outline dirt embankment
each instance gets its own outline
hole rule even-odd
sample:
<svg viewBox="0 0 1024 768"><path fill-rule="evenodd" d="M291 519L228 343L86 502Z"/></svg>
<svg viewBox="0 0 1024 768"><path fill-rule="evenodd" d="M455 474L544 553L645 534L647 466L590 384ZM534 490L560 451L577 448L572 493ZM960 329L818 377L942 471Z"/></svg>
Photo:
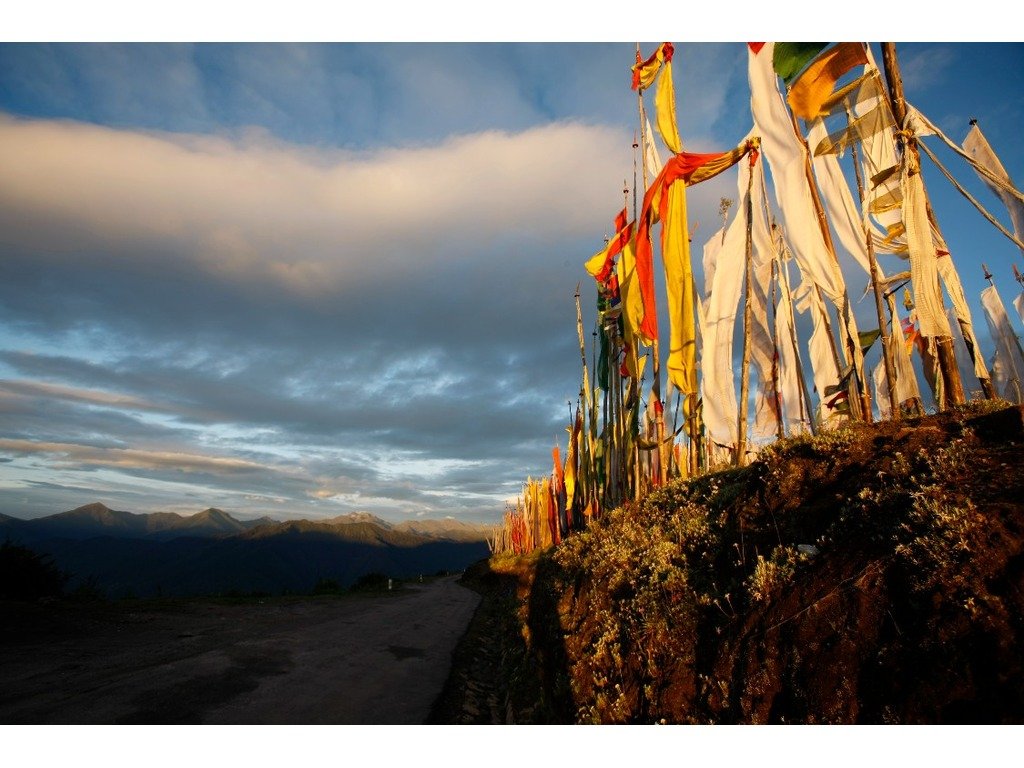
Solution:
<svg viewBox="0 0 1024 768"><path fill-rule="evenodd" d="M532 697L505 696L505 721L519 720L521 708L535 722L805 723L1024 723L1024 410L1014 407L990 413L975 405L953 413L901 422L866 425L777 444L751 466L668 486L636 505L617 510L556 550L531 559L496 559L488 565L516 619L509 624L520 650L506 651L500 678L519 680L519 691L534 690Z"/></svg>

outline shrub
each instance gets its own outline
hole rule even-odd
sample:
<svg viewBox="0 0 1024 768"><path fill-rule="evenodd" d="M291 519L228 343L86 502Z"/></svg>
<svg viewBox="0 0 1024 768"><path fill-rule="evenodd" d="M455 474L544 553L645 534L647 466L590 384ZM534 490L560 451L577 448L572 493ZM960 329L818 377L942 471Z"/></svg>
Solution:
<svg viewBox="0 0 1024 768"><path fill-rule="evenodd" d="M385 590L388 588L389 578L387 575L377 572L372 572L360 576L352 586L352 591L367 590Z"/></svg>
<svg viewBox="0 0 1024 768"><path fill-rule="evenodd" d="M64 586L71 576L56 567L50 556L37 553L27 548L7 541L0 548L0 597L7 599L22 600L33 600L45 597L57 597L62 595Z"/></svg>
<svg viewBox="0 0 1024 768"><path fill-rule="evenodd" d="M328 578L320 578L314 586L312 592L314 595L335 594L341 594L342 588L338 582L334 579Z"/></svg>
<svg viewBox="0 0 1024 768"><path fill-rule="evenodd" d="M783 546L775 549L768 560L758 554L754 570L746 584L750 598L753 603L766 602L781 593L784 587L792 582L800 556L794 547Z"/></svg>

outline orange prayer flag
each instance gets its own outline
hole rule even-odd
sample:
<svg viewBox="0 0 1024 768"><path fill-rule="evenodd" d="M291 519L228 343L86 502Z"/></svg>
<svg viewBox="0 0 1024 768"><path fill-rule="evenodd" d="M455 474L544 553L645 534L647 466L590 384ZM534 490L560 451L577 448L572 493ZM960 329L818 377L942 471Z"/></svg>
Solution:
<svg viewBox="0 0 1024 768"><path fill-rule="evenodd" d="M658 337L656 310L654 295L653 249L650 232L656 222L664 219L668 206L669 197L666 193L674 182L681 181L687 187L712 178L734 165L746 154L757 149L757 141L751 140L743 143L731 151L705 154L684 152L674 155L666 164L645 194L642 210L637 226L636 249L636 275L643 302L643 317L638 331L644 338L653 340Z"/></svg>
<svg viewBox="0 0 1024 768"><path fill-rule="evenodd" d="M807 121L811 120L822 114L822 105L829 99L839 78L857 65L864 65L868 64L863 42L848 42L839 44L820 56L807 67L790 89L787 100L795 115Z"/></svg>
<svg viewBox="0 0 1024 768"><path fill-rule="evenodd" d="M612 271L614 258L620 253L633 236L633 222L627 222L627 212L625 208L616 216L616 236L610 240L602 250L596 253L584 264L585 268L595 279L599 283L605 283Z"/></svg>
<svg viewBox="0 0 1024 768"><path fill-rule="evenodd" d="M638 50L636 63L632 68L632 90L646 89L654 82L661 67L662 63L671 61L674 51L673 45L669 42L665 42L645 61L640 61L640 55Z"/></svg>

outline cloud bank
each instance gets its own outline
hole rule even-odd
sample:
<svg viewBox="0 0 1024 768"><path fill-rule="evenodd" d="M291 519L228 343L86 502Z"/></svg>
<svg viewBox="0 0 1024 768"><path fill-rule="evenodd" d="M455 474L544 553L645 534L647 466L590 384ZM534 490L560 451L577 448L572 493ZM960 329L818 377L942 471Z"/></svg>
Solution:
<svg viewBox="0 0 1024 768"><path fill-rule="evenodd" d="M3 487L10 499L51 471L110 470L173 484L190 472L224 492L280 501L258 511L280 513L296 503L351 507L414 515L426 509L493 515L561 430L559 401L574 398L572 300L581 260L599 245L629 151L629 135L609 127L560 122L515 133L494 131L451 138L437 145L352 152L291 145L258 130L236 138L118 129L60 120L26 120L3 115L0 120L0 221L5 269L17 277L0 286L6 333L0 401L9 425L0 449L9 460Z"/></svg>

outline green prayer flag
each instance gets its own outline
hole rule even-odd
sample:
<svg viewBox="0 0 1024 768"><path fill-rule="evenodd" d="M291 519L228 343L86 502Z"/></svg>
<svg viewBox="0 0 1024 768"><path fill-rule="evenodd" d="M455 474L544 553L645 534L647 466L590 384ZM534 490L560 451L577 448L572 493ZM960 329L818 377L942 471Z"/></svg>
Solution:
<svg viewBox="0 0 1024 768"><path fill-rule="evenodd" d="M599 352L597 377L598 385L602 391L609 391L609 362L610 350L607 335L602 328L599 334L600 349Z"/></svg>
<svg viewBox="0 0 1024 768"><path fill-rule="evenodd" d="M859 344L863 354L866 354L873 344L880 336L880 329L874 329L872 330L858 332L859 340Z"/></svg>
<svg viewBox="0 0 1024 768"><path fill-rule="evenodd" d="M808 43L792 42L786 43L776 42L774 47L773 62L774 70L784 81L788 88L798 75L829 43L812 42Z"/></svg>

